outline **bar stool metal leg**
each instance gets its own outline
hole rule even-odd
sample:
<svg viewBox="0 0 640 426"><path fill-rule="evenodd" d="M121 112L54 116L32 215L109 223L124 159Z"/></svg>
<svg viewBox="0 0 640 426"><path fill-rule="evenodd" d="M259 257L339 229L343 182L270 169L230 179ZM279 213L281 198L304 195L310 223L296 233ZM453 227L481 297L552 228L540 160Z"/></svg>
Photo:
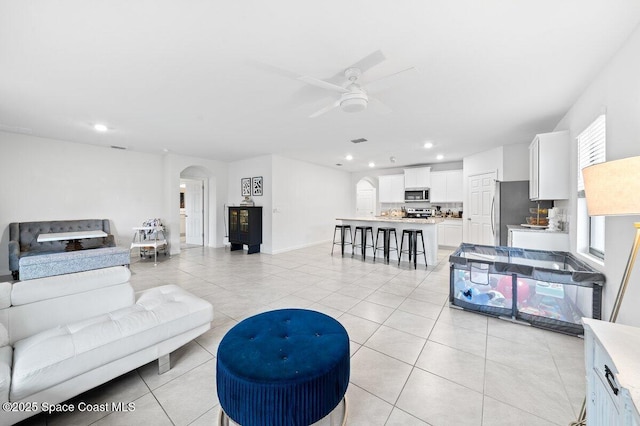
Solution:
<svg viewBox="0 0 640 426"><path fill-rule="evenodd" d="M385 250L386 262L389 263L390 261L390 253L392 250L396 252L399 257L396 228L389 228L388 231L385 236L386 252ZM391 233L393 233L395 242L395 245L393 249L390 246L390 239Z"/></svg>

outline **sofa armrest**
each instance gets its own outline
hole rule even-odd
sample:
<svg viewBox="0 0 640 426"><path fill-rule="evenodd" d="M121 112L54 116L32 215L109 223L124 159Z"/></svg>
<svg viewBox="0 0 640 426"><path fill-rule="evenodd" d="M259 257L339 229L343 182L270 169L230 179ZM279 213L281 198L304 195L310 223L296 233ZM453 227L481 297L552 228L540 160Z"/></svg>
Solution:
<svg viewBox="0 0 640 426"><path fill-rule="evenodd" d="M108 234L107 237L104 238L104 246L107 247L114 247L116 246L115 239L114 235L110 234Z"/></svg>
<svg viewBox="0 0 640 426"><path fill-rule="evenodd" d="M0 402L7 402L9 399L9 393L11 381L11 373L13 350L11 346L0 347Z"/></svg>
<svg viewBox="0 0 640 426"><path fill-rule="evenodd" d="M8 245L9 257L9 269L12 271L19 271L19 262L20 248L18 240L10 240Z"/></svg>

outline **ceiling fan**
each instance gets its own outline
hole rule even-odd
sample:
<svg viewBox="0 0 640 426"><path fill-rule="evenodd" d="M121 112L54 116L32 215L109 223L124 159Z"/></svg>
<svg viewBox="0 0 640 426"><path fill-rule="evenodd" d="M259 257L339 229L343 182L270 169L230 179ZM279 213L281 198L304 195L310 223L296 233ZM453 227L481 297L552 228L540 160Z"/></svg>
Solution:
<svg viewBox="0 0 640 426"><path fill-rule="evenodd" d="M393 78L408 71L415 71L416 67L411 67L376 79L365 83L362 82L362 76L364 72L386 59L379 49L346 69L343 74L335 76L330 80L335 80L342 75L342 79L346 79L341 85L309 76L301 76L297 79L311 85L336 92L341 93L339 98L323 108L310 115L309 118L315 118L335 108L339 107L346 112L359 112L365 110L370 102L380 113L386 113L391 112L391 109L372 95L384 88L385 84Z"/></svg>

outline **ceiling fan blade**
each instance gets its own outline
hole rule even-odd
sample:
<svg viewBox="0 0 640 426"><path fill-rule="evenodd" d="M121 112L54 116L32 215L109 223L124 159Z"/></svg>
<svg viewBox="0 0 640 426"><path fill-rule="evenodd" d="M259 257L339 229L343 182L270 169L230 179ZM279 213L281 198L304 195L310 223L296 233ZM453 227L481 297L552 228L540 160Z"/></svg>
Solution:
<svg viewBox="0 0 640 426"><path fill-rule="evenodd" d="M374 111L377 113L382 114L388 114L392 112L392 109L377 98L369 96L369 103Z"/></svg>
<svg viewBox="0 0 640 426"><path fill-rule="evenodd" d="M380 49L376 51L361 59L357 62L349 67L347 68L358 68L363 73L377 65L382 62L387 58L385 56Z"/></svg>
<svg viewBox="0 0 640 426"><path fill-rule="evenodd" d="M341 86L318 79L313 77L307 76L301 76L297 79L311 85L312 85L326 89L344 93L348 92L348 90Z"/></svg>
<svg viewBox="0 0 640 426"><path fill-rule="evenodd" d="M417 72L417 67L411 67L406 69L398 71L394 73L381 77L365 83L366 88L368 93L374 93L381 90L388 88L392 84L397 77L408 72Z"/></svg>
<svg viewBox="0 0 640 426"><path fill-rule="evenodd" d="M309 116L309 118L315 118L339 106L341 101L337 100L331 104L317 111Z"/></svg>

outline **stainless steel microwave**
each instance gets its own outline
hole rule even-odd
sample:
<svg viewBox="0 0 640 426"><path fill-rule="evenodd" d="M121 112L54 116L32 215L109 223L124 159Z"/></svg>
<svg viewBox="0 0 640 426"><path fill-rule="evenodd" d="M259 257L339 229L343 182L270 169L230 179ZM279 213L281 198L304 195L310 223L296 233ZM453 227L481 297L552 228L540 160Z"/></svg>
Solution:
<svg viewBox="0 0 640 426"><path fill-rule="evenodd" d="M425 189L423 190L405 190L405 202L429 202L429 189Z"/></svg>

